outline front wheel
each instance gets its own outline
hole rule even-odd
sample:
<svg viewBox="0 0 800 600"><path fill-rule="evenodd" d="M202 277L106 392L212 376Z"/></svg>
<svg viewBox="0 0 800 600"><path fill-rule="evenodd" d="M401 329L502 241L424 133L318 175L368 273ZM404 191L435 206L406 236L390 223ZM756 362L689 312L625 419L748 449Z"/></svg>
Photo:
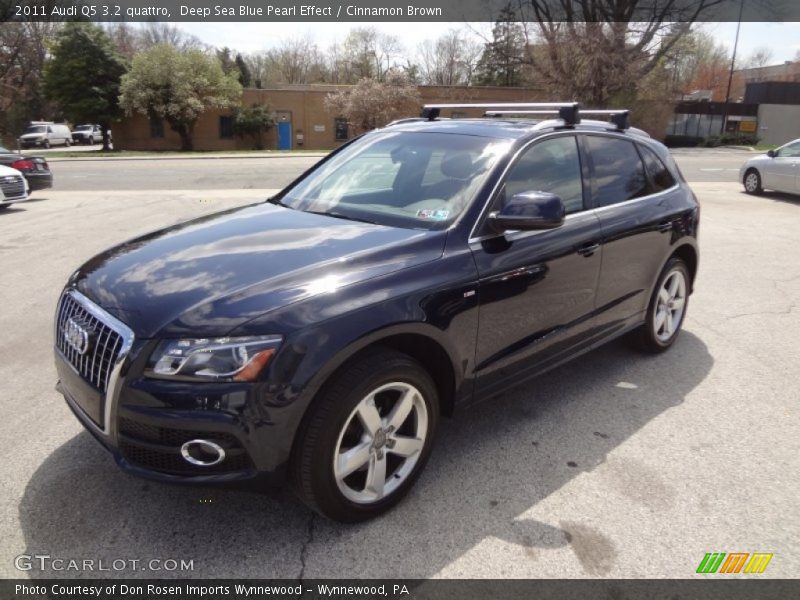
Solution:
<svg viewBox="0 0 800 600"><path fill-rule="evenodd" d="M750 169L745 174L743 182L745 190L748 194L758 195L763 192L762 184L759 172L755 169Z"/></svg>
<svg viewBox="0 0 800 600"><path fill-rule="evenodd" d="M686 263L677 257L673 257L667 263L659 279L648 307L646 323L632 333L631 338L638 349L650 353L659 353L668 349L675 341L683 323L688 305L688 291L690 287L690 276Z"/></svg>
<svg viewBox="0 0 800 600"><path fill-rule="evenodd" d="M345 522L363 521L383 513L399 502L414 484L430 454L439 412L436 387L430 376L419 363L407 355L390 350L381 350L365 356L342 371L313 406L296 446L292 472L293 485L301 499L314 510L334 520Z"/></svg>

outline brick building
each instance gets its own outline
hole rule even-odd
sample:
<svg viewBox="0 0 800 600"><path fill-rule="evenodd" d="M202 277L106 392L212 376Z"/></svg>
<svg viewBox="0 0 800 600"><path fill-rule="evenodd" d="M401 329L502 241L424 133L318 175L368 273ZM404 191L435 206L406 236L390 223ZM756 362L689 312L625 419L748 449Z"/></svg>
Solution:
<svg viewBox="0 0 800 600"><path fill-rule="evenodd" d="M270 149L289 149L329 150L346 141L350 136L346 122L327 112L324 107L324 99L327 94L347 86L312 84L308 85L288 85L267 89L245 89L241 101L243 106L265 103L276 113L277 125L266 134L266 147ZM152 121L140 114L134 114L113 125L114 148L126 150L176 150L180 148L180 138L165 122ZM534 102L547 100L540 90L530 88L421 86L419 90L424 103L468 102ZM195 150L223 150L248 149L252 147L252 139L233 136L231 111L208 111L201 116L195 127L193 139ZM467 110L454 116L480 116L481 110Z"/></svg>

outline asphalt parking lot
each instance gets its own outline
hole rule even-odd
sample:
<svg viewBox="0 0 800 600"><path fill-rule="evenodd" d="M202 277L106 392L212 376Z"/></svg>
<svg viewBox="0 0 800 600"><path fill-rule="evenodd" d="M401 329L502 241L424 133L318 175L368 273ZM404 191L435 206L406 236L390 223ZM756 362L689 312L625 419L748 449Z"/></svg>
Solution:
<svg viewBox="0 0 800 600"><path fill-rule="evenodd" d="M706 552L769 552L775 555L762 577L795 577L800 567L800 397L796 381L800 370L800 260L800 198L776 194L748 197L734 179L741 156L699 151L676 153L702 204L700 271L683 333L671 352L650 358L636 354L616 342L539 378L534 384L488 401L443 423L432 459L414 490L397 509L377 520L354 526L337 525L315 516L289 495L167 486L137 479L118 471L107 453L82 429L54 389L51 318L62 285L76 266L103 248L135 235L194 216L262 199L281 181L315 159L253 159L241 168L259 171L257 179L228 178L227 188L195 184L192 173L147 178L144 167L117 163L118 189L80 176L80 162L53 162L57 188L0 213L0 304L0 387L3 501L0 505L0 577L92 576L229 577L691 577ZM15 569L15 558L21 554L98 560L167 558L193 561L192 571L59 572ZM188 167L211 175L226 171L224 165L197 160ZM146 161L154 173L165 166L160 161ZM144 184L135 190L125 182L137 179Z"/></svg>

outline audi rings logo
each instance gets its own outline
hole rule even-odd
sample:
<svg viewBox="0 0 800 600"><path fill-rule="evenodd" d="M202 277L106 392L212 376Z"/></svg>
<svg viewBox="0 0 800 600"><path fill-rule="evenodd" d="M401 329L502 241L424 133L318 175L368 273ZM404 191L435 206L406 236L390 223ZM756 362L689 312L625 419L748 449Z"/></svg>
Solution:
<svg viewBox="0 0 800 600"><path fill-rule="evenodd" d="M62 330L65 342L80 355L84 355L88 350L90 346L90 332L78 321L73 318L69 318L64 326Z"/></svg>

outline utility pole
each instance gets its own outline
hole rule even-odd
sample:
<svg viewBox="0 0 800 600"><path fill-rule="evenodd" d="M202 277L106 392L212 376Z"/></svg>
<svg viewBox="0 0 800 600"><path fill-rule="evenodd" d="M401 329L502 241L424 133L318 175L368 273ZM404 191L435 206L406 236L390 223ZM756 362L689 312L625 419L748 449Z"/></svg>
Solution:
<svg viewBox="0 0 800 600"><path fill-rule="evenodd" d="M740 5L736 31L735 40L730 67L726 95L725 99L724 110L720 134L724 134L728 117L728 104L730 99L730 95L734 70L739 37L743 12L744 0L740 0Z"/></svg>

